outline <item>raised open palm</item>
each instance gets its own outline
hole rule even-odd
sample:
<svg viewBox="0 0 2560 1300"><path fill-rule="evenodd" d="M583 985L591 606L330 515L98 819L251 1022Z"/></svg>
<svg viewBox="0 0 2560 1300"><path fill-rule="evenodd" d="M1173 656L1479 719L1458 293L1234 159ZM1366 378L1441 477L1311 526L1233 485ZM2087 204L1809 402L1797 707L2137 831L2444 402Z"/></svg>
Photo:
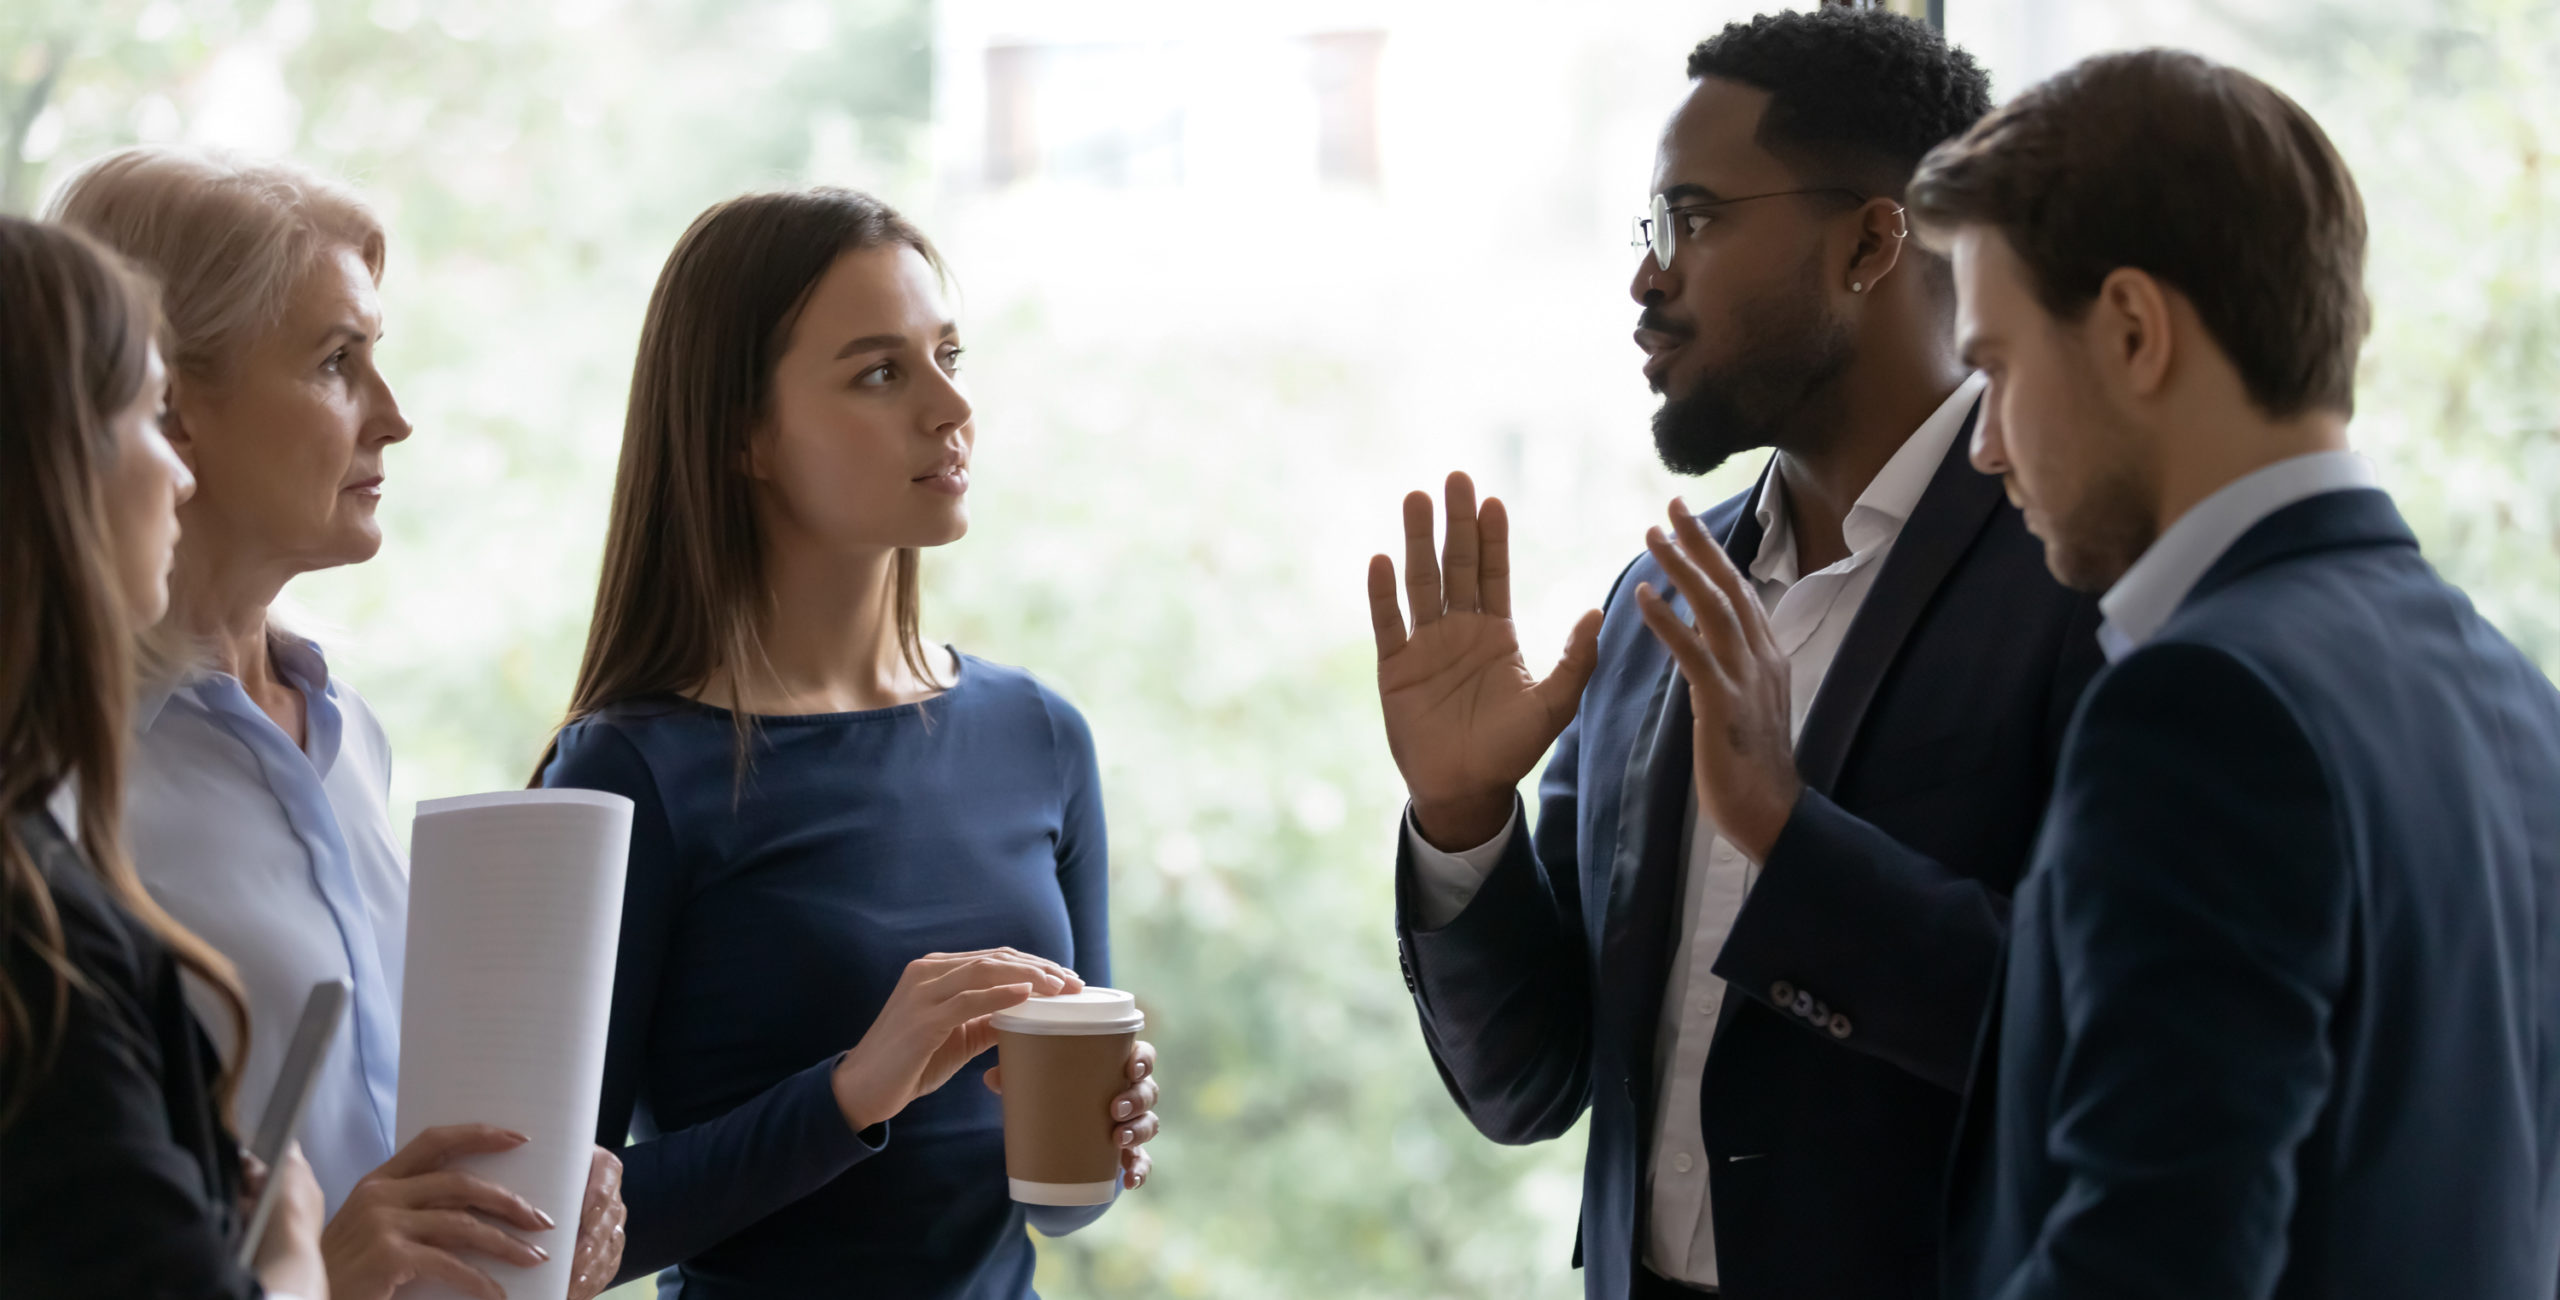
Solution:
<svg viewBox="0 0 2560 1300"><path fill-rule="evenodd" d="M1596 663L1600 612L1586 611L1574 628L1561 661L1543 681L1531 674L1521 651L1510 605L1507 516L1499 499L1487 499L1478 513L1471 480L1456 472L1446 482L1448 521L1444 551L1434 560L1432 502L1425 492L1405 498L1406 590L1414 613L1410 631L1398 602L1394 561L1382 554L1370 561L1368 594L1379 654L1379 685L1389 746L1414 800L1416 818L1425 837L1448 850L1470 847L1497 834L1509 815L1511 793L1570 722Z"/></svg>

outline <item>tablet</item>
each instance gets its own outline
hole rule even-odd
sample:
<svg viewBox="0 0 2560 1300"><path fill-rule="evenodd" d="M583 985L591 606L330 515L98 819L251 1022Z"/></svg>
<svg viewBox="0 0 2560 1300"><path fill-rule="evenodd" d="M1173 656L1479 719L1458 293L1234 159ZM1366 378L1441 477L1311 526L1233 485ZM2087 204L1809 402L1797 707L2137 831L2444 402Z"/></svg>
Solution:
<svg viewBox="0 0 2560 1300"><path fill-rule="evenodd" d="M352 987L345 981L333 979L317 983L311 989L267 1105L247 1151L270 1172L244 1224L237 1258L244 1270L252 1266L282 1180L274 1173L306 1110L320 1070L346 1011Z"/></svg>

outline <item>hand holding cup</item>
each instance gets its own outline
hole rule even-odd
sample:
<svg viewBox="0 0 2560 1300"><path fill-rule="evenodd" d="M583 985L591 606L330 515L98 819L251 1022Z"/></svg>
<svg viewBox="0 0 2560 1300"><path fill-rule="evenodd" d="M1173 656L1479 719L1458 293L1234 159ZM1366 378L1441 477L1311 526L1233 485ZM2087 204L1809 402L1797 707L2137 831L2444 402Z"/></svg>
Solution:
<svg viewBox="0 0 2560 1300"><path fill-rule="evenodd" d="M1089 987L1072 994L1030 999L993 1017L1000 1059L994 1085L1003 1097L1005 1159L1011 1199L1030 1205L1082 1206L1108 1203L1131 1175L1143 1180L1148 1163L1129 1159L1156 1131L1153 1051L1134 1039L1146 1022L1129 992Z"/></svg>
<svg viewBox="0 0 2560 1300"><path fill-rule="evenodd" d="M1124 1187L1133 1190L1143 1185L1152 1172L1152 1160L1143 1148L1162 1131L1155 1109L1161 1093L1155 1074L1157 1054L1151 1043L1141 1040L1133 1042L1124 1074L1130 1086L1111 1101L1112 1140L1121 1151ZM988 1089L1002 1094L1001 1065L990 1067L983 1077Z"/></svg>
<svg viewBox="0 0 2560 1300"><path fill-rule="evenodd" d="M1084 984L1074 972L1046 958L1004 947L957 954L932 953L909 964L870 1029L837 1064L832 1081L837 1102L848 1123L859 1132L889 1120L917 1098L940 1088L966 1063L995 1045L991 1016L1033 998L1082 992Z"/></svg>

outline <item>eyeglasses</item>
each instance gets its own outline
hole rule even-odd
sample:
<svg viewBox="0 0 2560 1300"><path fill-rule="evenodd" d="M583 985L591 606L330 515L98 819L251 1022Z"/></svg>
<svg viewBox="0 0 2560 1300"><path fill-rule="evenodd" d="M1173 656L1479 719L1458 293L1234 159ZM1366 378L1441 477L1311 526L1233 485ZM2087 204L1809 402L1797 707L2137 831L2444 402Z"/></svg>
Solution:
<svg viewBox="0 0 2560 1300"><path fill-rule="evenodd" d="M1823 186L1672 205L1660 194L1653 198L1649 215L1634 218L1630 248L1651 250L1659 270L1667 270L1676 250L1674 217L1689 228L1688 233L1692 239L1725 207L1775 197L1826 194L1842 196L1861 206L1871 197L1843 186ZM1896 210L1898 216L1904 211L1897 203Z"/></svg>

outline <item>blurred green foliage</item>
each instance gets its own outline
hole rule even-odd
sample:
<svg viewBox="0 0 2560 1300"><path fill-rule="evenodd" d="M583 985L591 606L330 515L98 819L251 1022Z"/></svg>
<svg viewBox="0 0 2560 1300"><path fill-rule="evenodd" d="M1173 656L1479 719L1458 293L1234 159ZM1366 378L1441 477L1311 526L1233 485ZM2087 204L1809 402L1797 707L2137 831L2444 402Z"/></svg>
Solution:
<svg viewBox="0 0 2560 1300"><path fill-rule="evenodd" d="M2359 180L2372 228L2367 267L2376 325L2363 353L2354 439L2376 460L2432 560L2549 673L2560 673L2560 277L2551 270L2560 253L2560 11L2546 0L2433 0L2260 7L2221 0L2211 8L2244 58L2299 98L2334 138Z"/></svg>
<svg viewBox="0 0 2560 1300"><path fill-rule="evenodd" d="M1034 668L1086 709L1101 747L1114 846L1116 980L1145 997L1167 1076L1158 1179L1087 1232L1043 1246L1042 1292L1059 1297L1565 1297L1580 1290L1564 1263L1576 1217L1580 1139L1509 1151L1478 1138L1440 1090L1395 970L1386 866L1400 789L1377 732L1357 566L1336 564L1323 503L1405 429L1393 359L1337 342L1174 331L1133 342L1084 331L1038 299L989 285L968 329L991 471L979 477L972 536L928 560L927 628L972 651ZM385 359L419 434L391 458L383 557L296 584L294 618L317 630L390 726L400 757L395 799L521 784L564 700L586 623L631 351L659 259L702 206L748 188L822 180L861 184L931 218L932 15L921 0L740 4L717 0L571 0L549 7L478 0L13 0L0 15L0 205L22 211L81 159L140 138L247 137L360 185L393 230ZM2337 1L2209 9L2221 49L2301 96L2341 143L2372 206L2376 319L2357 427L2439 563L2547 667L2560 665L2560 283L2546 270L2560 250L2560 31L2542 0ZM1650 451L1634 426L1614 455L1642 474ZM1551 485L1557 507L1617 497ZM1630 552L1648 513L1593 556ZM1379 499L1379 543L1392 538L1391 498Z"/></svg>

